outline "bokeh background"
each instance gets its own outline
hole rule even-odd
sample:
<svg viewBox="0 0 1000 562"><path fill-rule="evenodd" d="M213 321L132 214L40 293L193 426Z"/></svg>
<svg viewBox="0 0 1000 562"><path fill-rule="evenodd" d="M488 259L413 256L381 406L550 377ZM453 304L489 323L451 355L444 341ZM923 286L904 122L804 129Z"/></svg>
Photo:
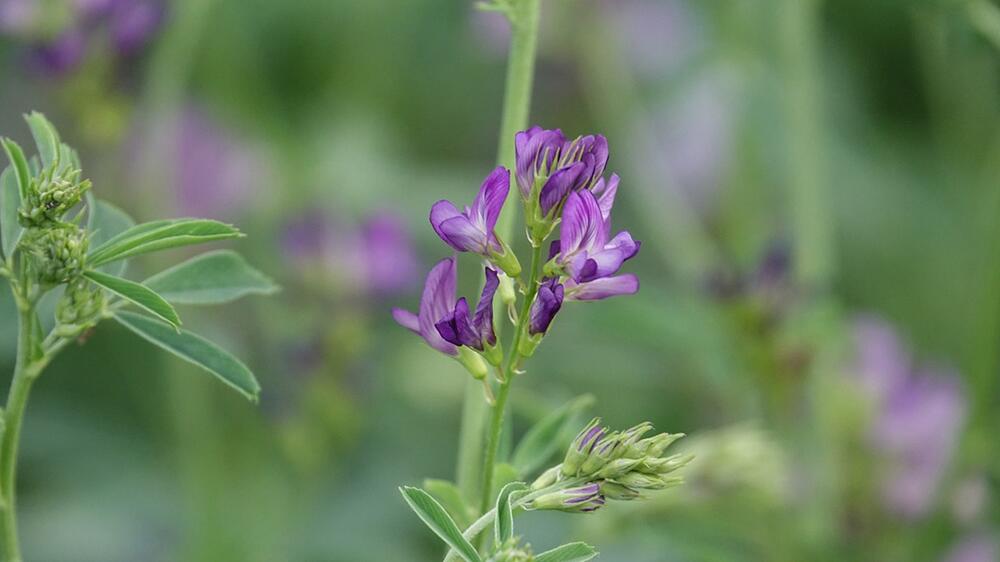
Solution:
<svg viewBox="0 0 1000 562"><path fill-rule="evenodd" d="M642 503L614 505L593 516L529 514L517 526L539 550L569 539L587 539L610 561L766 561L831 560L986 562L1000 560L1000 440L1000 5L993 0L544 0L532 122L577 134L600 131L611 140L611 168L623 177L615 223L645 242L631 267L643 280L637 296L565 308L512 397L516 433L568 399L590 393L595 412L617 427L651 419L661 430L688 432L685 447L699 454L683 486ZM31 146L21 113L43 110L80 152L96 192L144 221L175 214L235 221L249 236L235 246L283 286L283 293L210 311L184 310L186 321L245 357L264 387L256 408L219 384L108 323L61 357L37 384L26 422L20 476L24 551L37 561L316 561L433 560L442 547L403 504L395 486L454 476L464 373L390 320L391 306L415 307L426 270L447 251L427 225L427 209L439 198L467 201L494 164L509 30L501 17L463 0L0 0L0 132ZM0 292L0 371L10 373L15 316L6 290ZM461 290L476 293L476 265L462 261ZM181 256L139 260L135 272L151 272Z"/></svg>

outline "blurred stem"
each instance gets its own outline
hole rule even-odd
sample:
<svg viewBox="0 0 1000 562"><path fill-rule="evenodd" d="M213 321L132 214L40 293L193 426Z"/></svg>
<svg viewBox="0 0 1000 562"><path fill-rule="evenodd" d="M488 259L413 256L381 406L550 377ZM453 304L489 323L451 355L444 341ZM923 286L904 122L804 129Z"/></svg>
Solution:
<svg viewBox="0 0 1000 562"><path fill-rule="evenodd" d="M21 562L21 557L17 532L16 509L16 468L21 426L32 383L39 373L44 362L40 360L36 365L32 362L35 346L34 329L36 320L34 306L26 303L15 291L15 296L18 300L19 316L18 346L14 373L3 417L3 427L2 446L0 452L0 486L3 502L3 513L0 522L2 526L4 562Z"/></svg>
<svg viewBox="0 0 1000 562"><path fill-rule="evenodd" d="M492 502L492 491L497 453L501 439L505 409L511 386L519 363L522 357L519 350L523 338L526 333L530 314L530 308L538 289L538 276L541 265L541 247L533 247L527 290L523 300L512 344L509 350L499 390L493 407L484 459L480 513L486 512Z"/></svg>
<svg viewBox="0 0 1000 562"><path fill-rule="evenodd" d="M506 14L512 30L498 148L498 163L511 170L515 169L514 135L519 131L527 128L530 106L537 47L537 37L540 8L540 0L513 0ZM457 474L458 486L467 498L474 498L479 490L479 475L486 472L479 464L484 460L483 449L483 433L487 411L479 381L468 379L466 387L461 424ZM499 219L496 230L500 238L510 240L514 231L514 213L518 205L519 191L515 188L510 190L507 203ZM492 479L492 466L489 471Z"/></svg>
<svg viewBox="0 0 1000 562"><path fill-rule="evenodd" d="M785 110L789 171L788 184L792 215L795 275L797 282L807 290L823 290L827 288L834 268L834 254L833 227L825 183L826 174L824 158L823 127L821 116L821 84L819 48L819 14L820 0L780 0L778 29L785 76L786 100L782 105Z"/></svg>

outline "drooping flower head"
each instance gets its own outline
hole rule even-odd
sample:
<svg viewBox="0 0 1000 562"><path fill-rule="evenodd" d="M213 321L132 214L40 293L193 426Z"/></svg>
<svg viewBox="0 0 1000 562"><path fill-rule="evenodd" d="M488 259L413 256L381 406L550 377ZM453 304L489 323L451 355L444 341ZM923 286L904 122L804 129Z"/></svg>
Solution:
<svg viewBox="0 0 1000 562"><path fill-rule="evenodd" d="M569 141L559 129L546 130L536 126L515 135L516 173L519 189L524 200L533 205L536 189L539 209L541 217L547 217L552 210L560 207L570 192L593 188L603 175L609 156L607 139L601 135L585 135Z"/></svg>
<svg viewBox="0 0 1000 562"><path fill-rule="evenodd" d="M458 360L474 377L482 379L487 374L487 368L480 356L445 339L438 327L456 316L457 259L453 256L442 260L432 268L427 277L421 300L418 314L397 308L392 310L393 317L399 324L420 336L433 348ZM492 327L492 311L489 311L489 323ZM485 324L485 317L479 320ZM492 301L492 293L487 300Z"/></svg>
<svg viewBox="0 0 1000 562"><path fill-rule="evenodd" d="M493 298L499 285L499 279L496 271L488 267L485 270L485 284L474 314L470 310L467 300L463 297L459 298L451 312L434 325L442 338L456 346L467 346L481 352L498 344L494 329L493 318Z"/></svg>
<svg viewBox="0 0 1000 562"><path fill-rule="evenodd" d="M456 303L457 270L455 257L449 257L442 260L433 267L426 278L424 290L420 302L418 315L396 307L392 312L394 319L401 325L419 335L433 348L448 355L456 356L458 352L455 345L445 340L437 330L436 325L453 313Z"/></svg>
<svg viewBox="0 0 1000 562"><path fill-rule="evenodd" d="M434 230L443 241L457 251L475 253L491 259L508 274L514 276L520 273L520 266L514 256L497 236L494 229L509 191L510 174L504 167L498 167L484 180L472 205L466 206L462 212L450 201L440 200L432 206L429 219Z"/></svg>
<svg viewBox="0 0 1000 562"><path fill-rule="evenodd" d="M529 334L534 335L546 333L550 324L561 307L564 297L564 288L554 276L544 280L539 287L536 298L530 309Z"/></svg>
<svg viewBox="0 0 1000 562"><path fill-rule="evenodd" d="M550 252L553 262L563 269L568 277L566 284L566 298L572 300L598 300L612 296L635 293L638 289L638 279L634 274L615 275L625 261L635 256L640 248L640 243L632 239L629 231L622 231L609 240L611 207L618 182L609 183L603 195L606 204L604 208L592 191L573 192L568 196L560 229L560 239L553 242Z"/></svg>

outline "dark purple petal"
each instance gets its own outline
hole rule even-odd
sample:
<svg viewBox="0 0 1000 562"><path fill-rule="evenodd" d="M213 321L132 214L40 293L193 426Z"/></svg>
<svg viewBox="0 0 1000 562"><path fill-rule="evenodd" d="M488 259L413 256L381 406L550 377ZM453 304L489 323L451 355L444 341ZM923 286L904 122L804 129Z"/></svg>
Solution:
<svg viewBox="0 0 1000 562"><path fill-rule="evenodd" d="M496 271L487 267L485 270L485 284L473 318L473 326L479 335L481 340L491 345L496 345L496 337L493 322L493 299L499 285L499 278Z"/></svg>
<svg viewBox="0 0 1000 562"><path fill-rule="evenodd" d="M543 282L539 288L535 300L532 304L530 311L529 333L533 335L545 333L556 314L560 310L564 297L564 287L554 278L549 278Z"/></svg>
<svg viewBox="0 0 1000 562"><path fill-rule="evenodd" d="M543 172L547 175L566 142L565 138L560 130L545 130L537 125L527 130L516 134L515 139L516 167L515 173L522 196L526 198L530 195L537 173Z"/></svg>
<svg viewBox="0 0 1000 562"><path fill-rule="evenodd" d="M134 0L126 2L118 2L111 18L111 32L115 45L119 52L127 55L133 53L145 45L161 26L164 18L164 7L161 2L152 0Z"/></svg>
<svg viewBox="0 0 1000 562"><path fill-rule="evenodd" d="M457 282L456 258L452 257L442 260L434 266L428 275L421 299L419 317L420 333L429 345L442 352L451 355L456 355L457 351L454 346L442 338L435 325L454 312L456 300L455 294Z"/></svg>
<svg viewBox="0 0 1000 562"><path fill-rule="evenodd" d="M481 340L471 324L469 307L466 299L463 297L458 300L453 311L435 325L440 336L445 340L457 346L468 346L479 350L483 349Z"/></svg>
<svg viewBox="0 0 1000 562"><path fill-rule="evenodd" d="M561 244L560 240L556 239L551 242L548 255L548 260L551 260L557 256L561 251Z"/></svg>
<svg viewBox="0 0 1000 562"><path fill-rule="evenodd" d="M49 43L36 48L32 53L32 59L43 71L54 74L62 74L74 70L80 63L84 57L87 45L86 38L80 29L70 29Z"/></svg>
<svg viewBox="0 0 1000 562"><path fill-rule="evenodd" d="M593 427L580 441L578 448L579 451L589 450L605 433L605 428L598 425Z"/></svg>
<svg viewBox="0 0 1000 562"><path fill-rule="evenodd" d="M633 274L625 274L617 276L598 279L584 283L576 284L567 283L567 290L566 299L580 301L587 301L600 300L614 296L633 294L639 290L639 282L637 276Z"/></svg>
<svg viewBox="0 0 1000 562"><path fill-rule="evenodd" d="M640 243L634 241L626 230L616 236L603 250L586 254L580 254L570 262L568 269L574 280L581 283L612 275L617 272L625 261L635 256L639 249Z"/></svg>
<svg viewBox="0 0 1000 562"><path fill-rule="evenodd" d="M492 234L509 192L510 180L510 175L508 170L502 167L497 167L483 182L472 207L473 215L479 220L475 221L481 224L485 232Z"/></svg>
<svg viewBox="0 0 1000 562"><path fill-rule="evenodd" d="M598 250L602 249L606 241L606 233L599 206L593 194L589 191L569 193L560 226L560 238L561 250L565 260L570 258L580 251Z"/></svg>
<svg viewBox="0 0 1000 562"><path fill-rule="evenodd" d="M567 195L577 187L586 167L584 163L575 163L558 171L550 177L540 191L539 202L542 216L546 216L554 208L564 201Z"/></svg>

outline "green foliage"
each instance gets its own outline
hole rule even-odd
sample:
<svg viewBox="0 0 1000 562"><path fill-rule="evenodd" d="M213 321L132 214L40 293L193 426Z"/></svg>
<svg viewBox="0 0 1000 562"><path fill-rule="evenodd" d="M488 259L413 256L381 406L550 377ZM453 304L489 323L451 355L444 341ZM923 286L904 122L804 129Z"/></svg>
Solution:
<svg viewBox="0 0 1000 562"><path fill-rule="evenodd" d="M409 506L425 524L440 538L454 550L467 562L480 562L481 559L476 549L464 538L460 529L442 506L429 494L422 489L411 487L401 487L400 491Z"/></svg>
<svg viewBox="0 0 1000 562"><path fill-rule="evenodd" d="M31 175L28 163L22 149L17 143L10 139L0 139L0 144L2 144L9 160L14 170L18 185L20 198L22 201L27 199L28 193L31 183Z"/></svg>
<svg viewBox="0 0 1000 562"><path fill-rule="evenodd" d="M519 443L514 452L512 462L522 476L528 476L547 464L555 454L563 449L567 440L563 437L577 425L575 418L581 412L594 403L594 398L590 395L584 395L573 399L549 414L533 426L525 435Z"/></svg>
<svg viewBox="0 0 1000 562"><path fill-rule="evenodd" d="M496 515L494 529L494 540L495 544L499 545L503 544L513 536L513 514L511 504L512 494L526 489L527 485L522 482L512 482L505 485L501 490L498 496L496 506Z"/></svg>
<svg viewBox="0 0 1000 562"><path fill-rule="evenodd" d="M449 481L436 479L426 479L423 484L423 488L442 504L460 527L464 528L469 526L475 520L475 510L467 503L457 485Z"/></svg>
<svg viewBox="0 0 1000 562"><path fill-rule="evenodd" d="M144 310L167 322L176 328L180 326L181 322L179 317L171 304L158 294L141 284L122 278L91 270L84 273L84 276L96 284L106 289L132 303Z"/></svg>
<svg viewBox="0 0 1000 562"><path fill-rule="evenodd" d="M563 545L535 556L535 562L584 562L592 559L598 556L598 552L593 547L581 542L575 542Z"/></svg>
<svg viewBox="0 0 1000 562"><path fill-rule="evenodd" d="M89 256L89 263L95 267L118 260L156 251L173 248L241 237L240 233L235 227L217 221L205 219L179 219L173 220L158 221L137 225L116 236L93 250Z"/></svg>
<svg viewBox="0 0 1000 562"><path fill-rule="evenodd" d="M88 220L87 227L90 237L90 244L92 248L98 247L135 225L134 220L126 213L117 207L105 201L91 197L88 200ZM120 276L125 272L127 261L121 260L98 267L99 271L113 275Z"/></svg>
<svg viewBox="0 0 1000 562"><path fill-rule="evenodd" d="M12 167L7 167L0 176L0 241L1 257L11 256L23 230L17 219L17 215L20 204L20 194L17 183L16 173Z"/></svg>
<svg viewBox="0 0 1000 562"><path fill-rule="evenodd" d="M52 125L41 113L36 112L32 112L25 117L35 141L41 162L42 168L48 168L59 163L60 159L61 143L58 135L55 129Z"/></svg>
<svg viewBox="0 0 1000 562"><path fill-rule="evenodd" d="M227 303L252 294L268 295L277 292L278 288L271 280L248 264L240 255L228 250L221 250L204 254L177 265L147 279L143 284L159 294L168 301L177 304L186 304L199 305Z"/></svg>
<svg viewBox="0 0 1000 562"><path fill-rule="evenodd" d="M197 335L142 315L123 311L115 313L115 319L121 324L144 339L209 372L250 400L256 402L260 391L260 387L251 371L241 362L230 354L213 343Z"/></svg>

